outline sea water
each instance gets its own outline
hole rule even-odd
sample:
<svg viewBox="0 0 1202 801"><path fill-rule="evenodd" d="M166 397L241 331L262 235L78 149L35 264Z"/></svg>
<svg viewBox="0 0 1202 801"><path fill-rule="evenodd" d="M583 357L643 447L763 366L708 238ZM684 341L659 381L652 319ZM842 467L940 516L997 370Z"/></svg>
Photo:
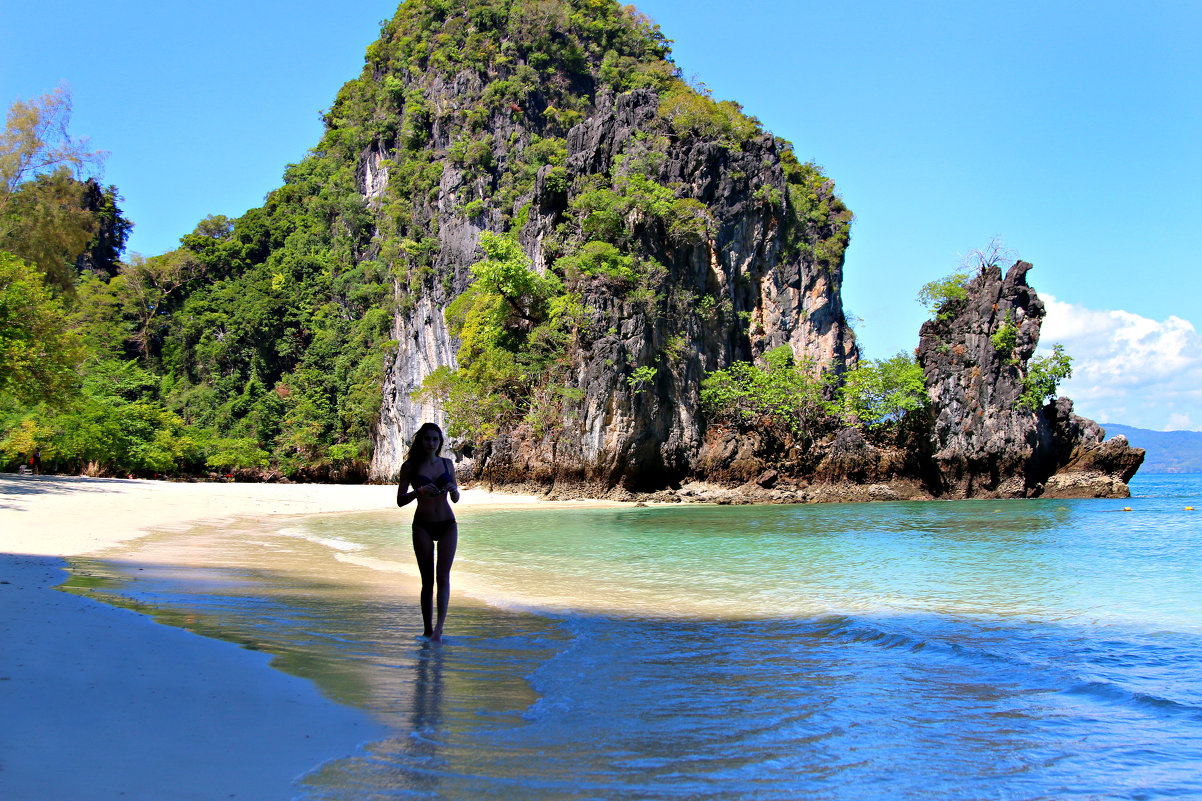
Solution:
<svg viewBox="0 0 1202 801"><path fill-rule="evenodd" d="M311 799L1013 799L1202 798L1202 510L1202 475L1137 476L1131 500L1031 500L776 506L700 506L462 510L447 642L435 647L421 639L415 599L388 589L414 574L406 511L294 519L276 526L250 525L187 535L190 546L227 557L194 568L155 567L154 542L120 558L79 561L77 572L108 577L113 590L174 622L277 654L276 667L314 679L333 698L371 710L396 732L358 755L321 766L303 780L299 797Z"/></svg>

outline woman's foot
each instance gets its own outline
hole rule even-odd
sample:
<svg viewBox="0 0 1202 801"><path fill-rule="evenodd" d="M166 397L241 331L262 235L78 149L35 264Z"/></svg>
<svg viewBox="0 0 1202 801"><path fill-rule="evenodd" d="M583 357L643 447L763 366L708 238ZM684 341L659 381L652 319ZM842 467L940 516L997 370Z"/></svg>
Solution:
<svg viewBox="0 0 1202 801"><path fill-rule="evenodd" d="M442 642L442 630L440 626L434 630L430 637L430 642Z"/></svg>

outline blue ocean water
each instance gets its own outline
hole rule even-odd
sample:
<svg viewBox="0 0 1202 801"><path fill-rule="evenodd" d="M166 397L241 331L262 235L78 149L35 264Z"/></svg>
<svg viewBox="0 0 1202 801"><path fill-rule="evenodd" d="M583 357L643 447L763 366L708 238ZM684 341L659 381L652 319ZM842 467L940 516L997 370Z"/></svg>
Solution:
<svg viewBox="0 0 1202 801"><path fill-rule="evenodd" d="M460 511L461 533L447 643L435 647L413 636L421 629L413 599L387 590L397 573L413 573L404 512L307 518L280 527L208 532L207 549L224 557L203 568L154 567L153 544L139 556L80 562L76 570L108 576L116 591L189 626L275 653L279 668L310 677L334 698L369 709L394 728L396 736L313 771L297 791L306 799L487 798L560 799L1001 799L1202 798L1202 510L1202 475L1137 476L1131 500L927 502L802 506L497 509Z"/></svg>

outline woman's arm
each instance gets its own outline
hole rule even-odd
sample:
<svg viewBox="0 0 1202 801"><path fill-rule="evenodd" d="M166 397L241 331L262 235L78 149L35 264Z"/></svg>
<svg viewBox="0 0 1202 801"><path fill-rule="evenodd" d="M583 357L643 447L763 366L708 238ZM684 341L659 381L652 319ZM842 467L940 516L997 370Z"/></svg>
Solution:
<svg viewBox="0 0 1202 801"><path fill-rule="evenodd" d="M409 502L417 498L420 494L420 490L415 488L411 491L407 491L410 481L404 466L400 472L397 499L397 505L402 508Z"/></svg>

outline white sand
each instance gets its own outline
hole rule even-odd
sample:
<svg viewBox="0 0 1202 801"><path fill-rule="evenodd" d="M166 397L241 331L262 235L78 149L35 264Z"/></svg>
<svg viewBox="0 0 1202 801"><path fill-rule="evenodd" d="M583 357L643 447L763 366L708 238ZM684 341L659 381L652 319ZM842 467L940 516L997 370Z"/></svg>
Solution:
<svg viewBox="0 0 1202 801"><path fill-rule="evenodd" d="M237 516L339 512L395 508L395 486L200 484L9 475L0 474L0 725L0 800L23 801L76 798L136 801L243 799L250 801L293 798L296 779L326 761L354 755L361 744L389 736L387 731L365 714L325 699L312 683L268 668L269 656L153 622L148 617L52 589L65 578L60 557L97 551L156 530L182 529L195 522L214 523ZM468 490L461 504L531 503L536 499Z"/></svg>
<svg viewBox="0 0 1202 801"><path fill-rule="evenodd" d="M376 485L196 483L0 474L0 553L65 556L91 553L156 530L182 529L197 522L213 522L234 517L325 513L395 509L396 485ZM471 488L462 492L459 505L536 504L535 496L497 494Z"/></svg>

